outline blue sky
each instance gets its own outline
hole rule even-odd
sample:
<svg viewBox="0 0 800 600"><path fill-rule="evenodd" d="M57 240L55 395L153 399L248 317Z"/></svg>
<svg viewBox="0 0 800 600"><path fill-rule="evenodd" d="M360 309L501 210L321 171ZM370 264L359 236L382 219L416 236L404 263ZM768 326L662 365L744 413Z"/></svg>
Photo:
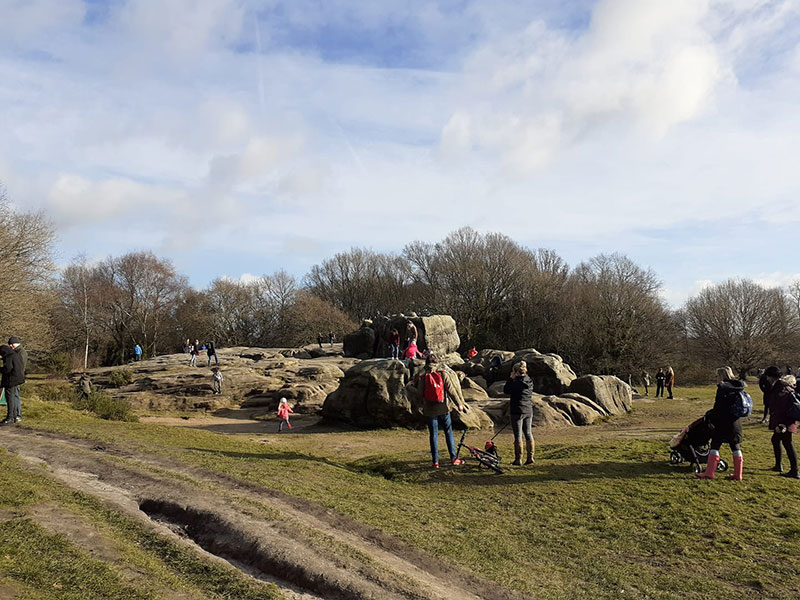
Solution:
<svg viewBox="0 0 800 600"><path fill-rule="evenodd" d="M800 5L793 1L731 0L469 1L364 2L352 0L114 0L0 0L0 177L13 203L24 209L45 210L57 226L59 261L65 263L80 253L91 259L147 248L170 260L200 288L221 275L236 278L285 269L301 278L311 265L354 245L395 252L414 239L438 240L460 226L504 233L528 247L552 247L573 265L600 252L622 252L661 276L664 298L675 307L707 283L746 276L778 286L800 277L800 170L795 166L800 130Z"/></svg>

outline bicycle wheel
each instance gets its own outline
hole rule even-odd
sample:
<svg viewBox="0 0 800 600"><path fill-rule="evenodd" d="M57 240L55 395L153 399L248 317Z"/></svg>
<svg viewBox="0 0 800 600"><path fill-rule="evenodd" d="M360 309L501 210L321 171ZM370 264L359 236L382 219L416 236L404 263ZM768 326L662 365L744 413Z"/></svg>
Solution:
<svg viewBox="0 0 800 600"><path fill-rule="evenodd" d="M480 464L485 466L492 470L498 474L502 474L504 473L503 469L498 466L496 462L485 457L480 455L476 455L475 458Z"/></svg>

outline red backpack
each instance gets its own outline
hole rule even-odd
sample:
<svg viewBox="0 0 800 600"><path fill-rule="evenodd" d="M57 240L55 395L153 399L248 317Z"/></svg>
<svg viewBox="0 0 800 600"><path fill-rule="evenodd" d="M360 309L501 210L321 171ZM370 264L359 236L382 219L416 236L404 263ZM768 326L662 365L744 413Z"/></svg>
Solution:
<svg viewBox="0 0 800 600"><path fill-rule="evenodd" d="M438 371L431 371L433 372L428 372L423 375L423 394L425 401L433 403L440 403L444 402L444 387L442 374Z"/></svg>

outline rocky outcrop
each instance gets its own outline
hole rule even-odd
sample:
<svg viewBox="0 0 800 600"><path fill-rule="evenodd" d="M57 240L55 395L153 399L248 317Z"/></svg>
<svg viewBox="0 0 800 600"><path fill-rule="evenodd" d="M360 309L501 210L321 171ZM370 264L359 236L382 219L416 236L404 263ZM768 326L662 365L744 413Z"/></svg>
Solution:
<svg viewBox="0 0 800 600"><path fill-rule="evenodd" d="M569 391L589 399L602 410L602 414L607 415L621 414L630 411L632 400L632 390L626 383L614 376L605 376L587 375L574 380L570 383Z"/></svg>
<svg viewBox="0 0 800 600"><path fill-rule="evenodd" d="M564 396L547 396L543 398L550 406L556 409L566 416L572 424L579 426L591 425L595 420L604 414L590 406L590 401L583 402L574 395Z"/></svg>
<svg viewBox="0 0 800 600"><path fill-rule="evenodd" d="M360 362L345 372L338 388L327 397L322 408L322 415L326 418L365 428L422 425L425 421L418 407L420 403L415 386L410 382L406 385L408 371L400 360L389 359L371 359ZM491 426L491 420L477 407L468 405L467 413L463 414L452 412L454 423L463 425L470 428L479 428Z"/></svg>
<svg viewBox="0 0 800 600"><path fill-rule="evenodd" d="M523 349L514 353L513 357L503 363L498 371L497 378L504 380L509 377L513 364L522 361L526 362L529 376L534 384L534 389L537 393L545 395L559 395L566 392L571 382L577 378L572 368L557 354L543 354L533 349Z"/></svg>
<svg viewBox="0 0 800 600"><path fill-rule="evenodd" d="M401 337L401 343L405 344L407 323L411 320L418 332L417 345L420 352L428 350L437 354L444 363L453 366L463 362L460 356L456 354L460 344L455 322L450 315L436 315L424 317L413 315L378 316L375 319L364 321L360 329L344 337L344 356L363 358L389 357L389 341L392 329L397 329Z"/></svg>
<svg viewBox="0 0 800 600"><path fill-rule="evenodd" d="M372 357L375 345L376 337L375 331L372 327L370 321L364 321L359 329L351 333L345 335L343 341L343 349L345 357L353 357L361 359L367 359Z"/></svg>

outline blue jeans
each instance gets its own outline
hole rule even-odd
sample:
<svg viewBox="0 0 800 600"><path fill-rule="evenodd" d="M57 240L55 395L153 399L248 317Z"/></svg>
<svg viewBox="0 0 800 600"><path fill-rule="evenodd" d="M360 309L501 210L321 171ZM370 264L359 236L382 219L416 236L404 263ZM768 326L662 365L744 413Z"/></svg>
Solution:
<svg viewBox="0 0 800 600"><path fill-rule="evenodd" d="M516 443L522 443L523 434L526 440L533 440L531 428L532 419L532 415L520 415L511 417L515 444Z"/></svg>
<svg viewBox="0 0 800 600"><path fill-rule="evenodd" d="M452 424L450 414L448 413L444 415L433 417L428 417L428 426L429 432L431 454L433 463L438 463L438 427L441 427L445 435L446 443L451 460L455 459L456 455L456 447L452 430Z"/></svg>
<svg viewBox="0 0 800 600"><path fill-rule="evenodd" d="M391 358L394 359L399 359L400 355L400 349L399 345L395 344L391 344L390 346L391 350Z"/></svg>
<svg viewBox="0 0 800 600"><path fill-rule="evenodd" d="M7 406L7 420L11 421L17 418L21 418L20 386L13 386L5 389L5 394Z"/></svg>

